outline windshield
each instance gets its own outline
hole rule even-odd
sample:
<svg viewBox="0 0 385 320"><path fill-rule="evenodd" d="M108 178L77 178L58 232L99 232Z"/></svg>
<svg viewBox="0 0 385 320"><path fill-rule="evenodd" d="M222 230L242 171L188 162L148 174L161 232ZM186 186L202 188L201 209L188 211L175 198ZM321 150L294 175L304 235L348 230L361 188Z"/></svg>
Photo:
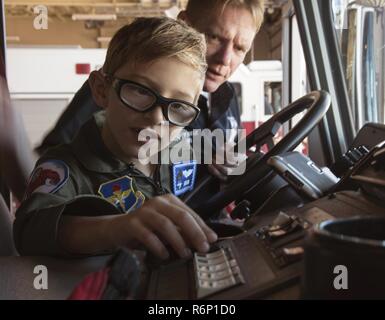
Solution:
<svg viewBox="0 0 385 320"><path fill-rule="evenodd" d="M384 48L385 44L385 17L384 12L385 0L362 0L358 1L346 0L332 0L332 5L334 17L335 27L341 51L344 74L348 91L355 128L359 129L367 122L385 123L385 68L385 52Z"/></svg>

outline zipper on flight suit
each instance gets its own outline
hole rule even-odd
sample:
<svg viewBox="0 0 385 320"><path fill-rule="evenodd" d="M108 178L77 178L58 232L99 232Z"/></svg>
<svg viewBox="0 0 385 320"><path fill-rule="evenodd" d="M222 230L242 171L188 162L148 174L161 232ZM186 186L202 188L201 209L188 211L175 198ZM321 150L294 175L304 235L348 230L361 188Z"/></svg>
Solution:
<svg viewBox="0 0 385 320"><path fill-rule="evenodd" d="M130 163L129 166L128 170L129 174L131 177L144 179L152 185L156 192L155 192L157 196L159 195L163 195L169 193L162 185L160 175L160 165L158 164L155 169L154 176L154 178L149 177L145 175L139 170L135 167L133 163Z"/></svg>

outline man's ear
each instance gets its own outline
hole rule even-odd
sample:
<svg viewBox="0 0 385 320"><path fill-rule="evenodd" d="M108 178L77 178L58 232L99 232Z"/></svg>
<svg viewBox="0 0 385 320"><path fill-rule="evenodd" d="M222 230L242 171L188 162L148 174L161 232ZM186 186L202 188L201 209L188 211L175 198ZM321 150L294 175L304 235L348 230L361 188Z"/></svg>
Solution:
<svg viewBox="0 0 385 320"><path fill-rule="evenodd" d="M106 80L106 79L100 71L92 71L89 77L88 82L90 86L93 98L97 105L105 109L108 105L108 94L109 86Z"/></svg>
<svg viewBox="0 0 385 320"><path fill-rule="evenodd" d="M186 23L191 26L191 21L189 19L185 10L181 10L183 11L180 11L177 17L177 19L184 21Z"/></svg>

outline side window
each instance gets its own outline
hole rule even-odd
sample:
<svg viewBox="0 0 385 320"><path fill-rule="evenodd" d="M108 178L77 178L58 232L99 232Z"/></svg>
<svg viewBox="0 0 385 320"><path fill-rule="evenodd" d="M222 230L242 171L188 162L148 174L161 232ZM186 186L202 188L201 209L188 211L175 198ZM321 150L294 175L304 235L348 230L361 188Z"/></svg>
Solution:
<svg viewBox="0 0 385 320"><path fill-rule="evenodd" d="M280 111L282 107L282 83L280 82L266 82L265 85L265 115L272 115Z"/></svg>
<svg viewBox="0 0 385 320"><path fill-rule="evenodd" d="M240 108L241 120L243 126L248 134L267 120L275 113L281 109L281 94L282 72L282 63L278 60L256 60L246 65L241 65L233 75L230 80L235 90Z"/></svg>
<svg viewBox="0 0 385 320"><path fill-rule="evenodd" d="M306 94L310 92L308 85L307 71L303 48L302 44L296 14L291 19L291 47L290 62L291 88L290 92L291 102L292 102Z"/></svg>
<svg viewBox="0 0 385 320"><path fill-rule="evenodd" d="M385 52L384 48L385 44L385 10L382 3L378 2L365 0L358 1L346 0L332 0L332 4L336 33L338 37L343 63L344 74L348 91L353 119L355 127L358 131L366 122L385 123Z"/></svg>
<svg viewBox="0 0 385 320"><path fill-rule="evenodd" d="M282 92L282 99L284 106L294 101L310 92L308 84L307 70L305 58L298 25L297 17L295 13L289 10L286 14L285 28L284 51L286 54L284 58L286 67L284 69ZM285 123L283 128L285 133L297 123L302 118L302 114L297 114L292 120L287 123ZM304 154L308 154L308 137L295 149L295 150Z"/></svg>

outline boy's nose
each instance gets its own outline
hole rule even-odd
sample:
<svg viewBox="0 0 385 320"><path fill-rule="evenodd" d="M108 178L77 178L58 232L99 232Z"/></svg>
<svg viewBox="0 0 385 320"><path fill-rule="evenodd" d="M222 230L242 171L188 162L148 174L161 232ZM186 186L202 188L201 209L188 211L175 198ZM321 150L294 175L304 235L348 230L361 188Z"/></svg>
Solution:
<svg viewBox="0 0 385 320"><path fill-rule="evenodd" d="M164 117L161 106L157 106L145 113L145 118L153 125L157 125L161 123L165 120Z"/></svg>

